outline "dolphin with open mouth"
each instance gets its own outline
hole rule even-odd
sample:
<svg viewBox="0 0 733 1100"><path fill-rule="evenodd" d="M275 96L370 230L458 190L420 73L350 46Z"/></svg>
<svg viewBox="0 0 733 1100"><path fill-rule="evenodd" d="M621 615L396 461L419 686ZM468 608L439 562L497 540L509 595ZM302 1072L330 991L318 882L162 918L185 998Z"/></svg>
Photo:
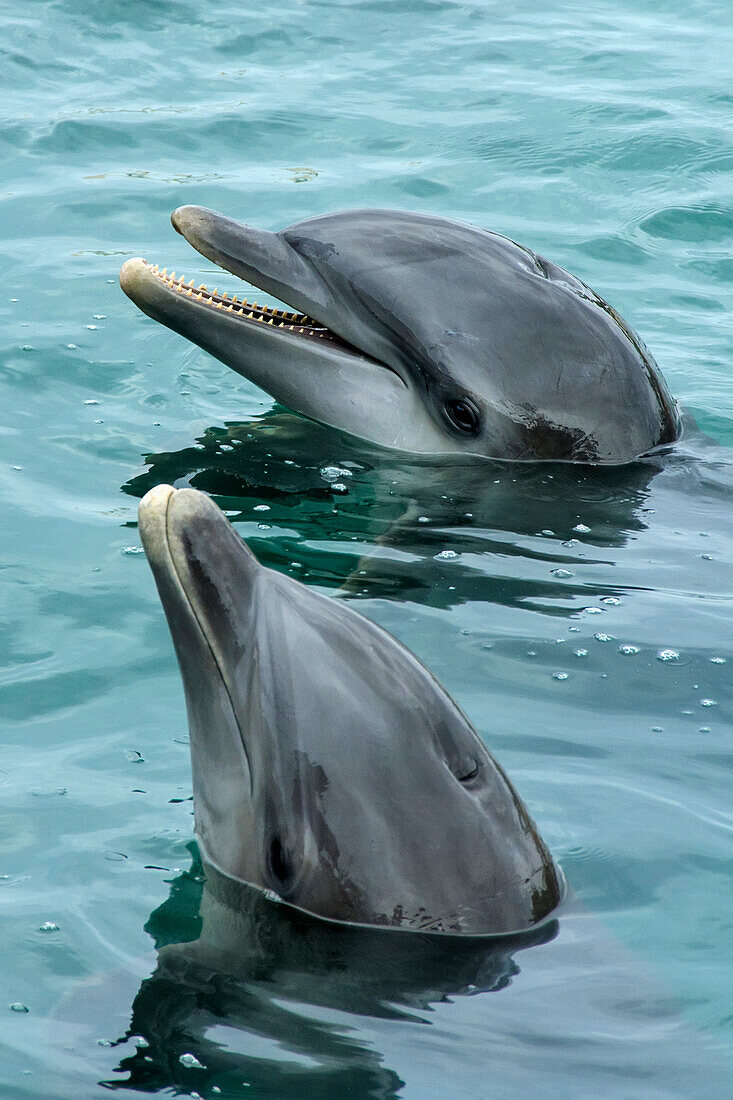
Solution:
<svg viewBox="0 0 733 1100"><path fill-rule="evenodd" d="M231 880L261 887L283 902L323 919L447 934L500 934L529 928L551 913L562 897L562 877L516 791L457 706L417 658L383 630L341 603L260 565L214 503L202 492L161 485L151 490L139 504L140 533L166 613L183 678L189 720L196 836L204 862Z"/></svg>
<svg viewBox="0 0 733 1100"><path fill-rule="evenodd" d="M610 464L625 463L680 437L680 416L656 363L638 336L607 303L567 271L501 235L439 217L407 212L366 209L315 217L274 233L255 229L202 207L184 205L172 214L173 225L204 257L293 307L283 310L212 290L136 258L126 262L119 273L122 290L147 314L191 340L294 411L377 444L415 453L479 456L513 460L552 460Z"/></svg>

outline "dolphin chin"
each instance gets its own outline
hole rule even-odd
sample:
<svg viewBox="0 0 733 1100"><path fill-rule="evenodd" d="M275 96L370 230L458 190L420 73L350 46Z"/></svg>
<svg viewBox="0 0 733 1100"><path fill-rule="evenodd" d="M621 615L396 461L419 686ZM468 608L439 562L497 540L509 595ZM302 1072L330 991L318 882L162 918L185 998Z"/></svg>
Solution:
<svg viewBox="0 0 733 1100"><path fill-rule="evenodd" d="M140 502L140 531L170 627L184 682L190 731L196 835L205 861L230 879L268 890L290 905L330 920L440 933L499 934L528 928L545 918L560 902L563 879L514 788L466 719L428 670L391 636L343 604L260 565L213 502L199 491L157 486Z"/></svg>
<svg viewBox="0 0 733 1100"><path fill-rule="evenodd" d="M121 288L145 313L187 337L295 411L373 443L415 453L477 456L521 461L544 460L621 464L675 441L680 433L679 413L654 359L636 334L608 304L569 272L498 234L437 217L399 211L355 210L308 219L277 233L260 231L201 207L185 206L172 213L173 225L204 257L293 307L283 310L214 291L134 258L120 272Z"/></svg>

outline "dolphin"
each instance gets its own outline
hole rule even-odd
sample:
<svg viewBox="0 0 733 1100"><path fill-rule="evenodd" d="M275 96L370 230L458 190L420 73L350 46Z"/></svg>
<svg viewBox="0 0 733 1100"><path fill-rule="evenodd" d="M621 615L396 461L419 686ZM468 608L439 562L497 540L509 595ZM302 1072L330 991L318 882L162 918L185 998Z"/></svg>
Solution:
<svg viewBox="0 0 733 1100"><path fill-rule="evenodd" d="M214 503L201 491L158 485L143 498L139 508L140 532L169 624L184 683L190 732L196 837L205 863L232 881L254 885L287 904L323 919L443 934L501 934L528 929L554 911L563 895L563 878L515 789L457 706L417 658L383 630L343 604L260 565Z"/></svg>
<svg viewBox="0 0 733 1100"><path fill-rule="evenodd" d="M426 214L372 209L340 212L305 220L276 233L256 229L201 207L185 205L172 213L173 227L206 258L293 307L285 311L207 288L137 258L126 261L120 272L121 289L148 315L190 339L294 411L380 445L415 453L622 465L680 436L679 411L650 352L616 311L578 279L560 267L497 233Z"/></svg>

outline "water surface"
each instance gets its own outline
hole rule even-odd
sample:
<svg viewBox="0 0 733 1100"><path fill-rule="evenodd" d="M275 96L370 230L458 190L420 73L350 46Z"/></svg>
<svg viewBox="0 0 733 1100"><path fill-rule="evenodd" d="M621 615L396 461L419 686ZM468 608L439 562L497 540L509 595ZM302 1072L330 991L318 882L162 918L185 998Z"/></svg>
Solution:
<svg viewBox="0 0 733 1100"><path fill-rule="evenodd" d="M3 579L0 884L4 949L0 1089L6 1097L103 1095L99 1081L132 1091L241 1096L587 1096L730 1096L731 1017L733 405L733 153L729 59L733 45L726 5L701 2L550 3L542 9L442 0L261 4L38 2L0 12L0 130L5 178L0 193ZM133 1000L155 966L154 945L195 938L201 883L192 842L191 789L182 691L169 636L135 527L137 497L160 480L210 491L265 562L356 606L411 646L453 693L517 784L578 898L553 942L521 950L476 981L380 992L349 1003L337 981L304 978L279 959L233 999L202 991L192 1013L153 991L135 1019L159 1021L158 1046L103 1045L126 1034ZM616 306L648 343L686 412L687 434L671 456L615 470L493 464L474 470L383 453L297 418L208 356L137 313L115 283L122 260L138 253L208 282L214 271L169 228L169 211L191 201L272 229L327 210L366 205L407 207L473 221L513 237L573 271Z"/></svg>

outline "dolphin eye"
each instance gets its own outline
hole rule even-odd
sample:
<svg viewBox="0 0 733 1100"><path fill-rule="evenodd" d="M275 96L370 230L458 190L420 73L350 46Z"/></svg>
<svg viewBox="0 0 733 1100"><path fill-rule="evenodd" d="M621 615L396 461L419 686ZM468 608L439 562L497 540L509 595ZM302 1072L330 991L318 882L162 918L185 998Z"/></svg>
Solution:
<svg viewBox="0 0 733 1100"><path fill-rule="evenodd" d="M473 760L468 762L464 769L456 773L456 777L461 783L465 783L469 782L477 777L479 770L479 763Z"/></svg>
<svg viewBox="0 0 733 1100"><path fill-rule="evenodd" d="M273 875L281 884L286 882L290 878L292 871L292 864L288 853L284 848L280 839L278 836L274 836L271 841L269 853L269 861L270 869Z"/></svg>
<svg viewBox="0 0 733 1100"><path fill-rule="evenodd" d="M455 427L466 433L476 434L479 428L480 422L478 410L472 401L466 397L447 400L445 404L445 409L448 417Z"/></svg>

